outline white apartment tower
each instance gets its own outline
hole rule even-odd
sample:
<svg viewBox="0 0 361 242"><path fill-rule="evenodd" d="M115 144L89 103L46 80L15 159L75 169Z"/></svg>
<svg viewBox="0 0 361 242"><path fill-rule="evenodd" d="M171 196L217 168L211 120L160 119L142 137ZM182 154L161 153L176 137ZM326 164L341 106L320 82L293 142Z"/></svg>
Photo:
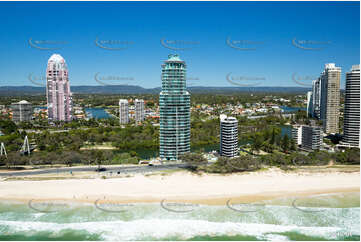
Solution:
<svg viewBox="0 0 361 242"><path fill-rule="evenodd" d="M351 71L346 74L345 100L344 113L344 133L342 142L346 145L353 147L360 147L360 65L353 65Z"/></svg>
<svg viewBox="0 0 361 242"><path fill-rule="evenodd" d="M134 103L135 105L135 118L136 122L140 122L144 121L145 114L144 111L144 100L142 99L135 99Z"/></svg>
<svg viewBox="0 0 361 242"><path fill-rule="evenodd" d="M229 157L233 157L238 156L239 152L238 145L238 122L236 118L232 117L228 117L225 115L220 115L220 155L222 156Z"/></svg>
<svg viewBox="0 0 361 242"><path fill-rule="evenodd" d="M129 111L128 100L124 99L120 99L119 102L119 114L120 124L127 124L129 121Z"/></svg>
<svg viewBox="0 0 361 242"><path fill-rule="evenodd" d="M297 146L301 145L302 143L302 125L297 125L292 127L292 138Z"/></svg>
<svg viewBox="0 0 361 242"><path fill-rule="evenodd" d="M33 110L32 109L32 104L25 100L23 100L21 101L16 103L12 103L12 110L13 112L12 119L15 123L16 122L30 121L32 117Z"/></svg>

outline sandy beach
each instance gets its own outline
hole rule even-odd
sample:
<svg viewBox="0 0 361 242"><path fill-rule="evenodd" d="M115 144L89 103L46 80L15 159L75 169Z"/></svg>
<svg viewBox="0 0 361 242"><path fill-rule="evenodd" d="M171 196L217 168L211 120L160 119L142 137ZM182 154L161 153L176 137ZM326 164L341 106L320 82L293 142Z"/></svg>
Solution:
<svg viewBox="0 0 361 242"><path fill-rule="evenodd" d="M240 202L250 202L285 197L344 192L360 192L360 172L347 173L339 172L315 173L285 172L278 169L242 174L221 175L215 174L206 174L198 175L183 171L169 174L145 175L135 175L131 177L106 179L77 179L30 181L0 181L0 199L5 200L16 200L27 201L31 199L59 199L83 202L92 202L98 199L109 199L124 203L133 202L158 202L164 199L171 201L195 202L204 204L215 205L222 204L229 199L234 199Z"/></svg>

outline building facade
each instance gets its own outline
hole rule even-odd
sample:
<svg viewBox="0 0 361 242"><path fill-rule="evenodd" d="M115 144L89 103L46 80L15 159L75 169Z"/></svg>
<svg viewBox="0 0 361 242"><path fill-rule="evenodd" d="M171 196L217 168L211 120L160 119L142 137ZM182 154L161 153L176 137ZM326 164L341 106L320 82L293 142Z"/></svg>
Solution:
<svg viewBox="0 0 361 242"><path fill-rule="evenodd" d="M312 112L312 117L319 119L320 119L320 115L321 93L321 78L317 78L319 79L313 81L312 88Z"/></svg>
<svg viewBox="0 0 361 242"><path fill-rule="evenodd" d="M13 114L12 115L12 120L17 123L18 122L30 121L32 118L33 111L32 106L32 104L25 100L23 100L21 101L16 103L12 103L12 106L11 104Z"/></svg>
<svg viewBox="0 0 361 242"><path fill-rule="evenodd" d="M120 124L128 124L129 122L129 109L128 100L124 99L120 99L119 102L119 116Z"/></svg>
<svg viewBox="0 0 361 242"><path fill-rule="evenodd" d="M48 118L49 122L60 121L72 121L72 94L70 90L70 84L68 76L68 70L67 66L63 57L57 54L53 54L48 61L46 73L47 85L46 83L47 100Z"/></svg>
<svg viewBox="0 0 361 242"><path fill-rule="evenodd" d="M230 157L234 157L239 155L238 142L238 122L236 118L232 117L228 117L225 115L220 115L220 154L221 156Z"/></svg>
<svg viewBox="0 0 361 242"><path fill-rule="evenodd" d="M320 118L323 122L323 129L325 133L339 133L339 118L340 96L340 85L341 69L340 67L336 67L334 63L330 63L325 65L325 69L321 75L321 97L320 114Z"/></svg>
<svg viewBox="0 0 361 242"><path fill-rule="evenodd" d="M292 134L292 138L294 141L296 145L301 145L302 143L302 127L301 125L297 125L297 126L292 127L291 134Z"/></svg>
<svg viewBox="0 0 361 242"><path fill-rule="evenodd" d="M180 59L178 55L169 55L167 59L162 66L162 90L159 98L160 120L160 158L168 160L177 160L180 155L190 151L190 95L186 88L186 63Z"/></svg>
<svg viewBox="0 0 361 242"><path fill-rule="evenodd" d="M144 100L140 99L135 99L134 103L135 107L135 118L136 122L140 122L144 121L145 114L144 107Z"/></svg>
<svg viewBox="0 0 361 242"><path fill-rule="evenodd" d="M360 147L360 65L353 65L350 72L346 73L345 101L344 110L344 133L342 142L346 145L353 147Z"/></svg>
<svg viewBox="0 0 361 242"><path fill-rule="evenodd" d="M302 148L308 150L318 150L321 148L322 142L322 131L321 127L309 125L304 125L306 126L302 126Z"/></svg>
<svg viewBox="0 0 361 242"><path fill-rule="evenodd" d="M313 117L313 108L312 95L312 91L308 91L310 92L307 92L307 115L311 117Z"/></svg>

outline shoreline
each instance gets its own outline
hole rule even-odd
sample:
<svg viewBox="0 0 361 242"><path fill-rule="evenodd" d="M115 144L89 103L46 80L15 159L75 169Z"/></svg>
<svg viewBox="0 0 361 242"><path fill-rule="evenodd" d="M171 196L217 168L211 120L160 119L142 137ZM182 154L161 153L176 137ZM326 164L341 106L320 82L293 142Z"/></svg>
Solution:
<svg viewBox="0 0 361 242"><path fill-rule="evenodd" d="M144 197L134 198L126 197L104 196L106 197L97 196L85 198L81 197L69 198L40 197L36 198L32 197L25 198L15 197L1 197L0 203L29 203L29 201L40 202L59 202L59 201L70 204L93 205L97 200L101 202L110 202L118 204L159 204L162 202L181 203L202 205L215 206L225 205L229 202L236 203L254 203L261 202L267 205L278 205L279 203L272 201L278 199L289 199L308 198L318 196L328 196L341 194L360 193L360 189L356 188L350 188L348 189L337 189L312 191L293 193L276 193L264 195L254 194L256 195L238 196L221 196L204 198L176 197L161 198Z"/></svg>
<svg viewBox="0 0 361 242"><path fill-rule="evenodd" d="M93 203L98 199L112 201L119 203L158 203L164 199L171 202L195 203L209 205L223 205L230 199L234 202L247 203L277 199L297 197L305 197L326 194L334 194L356 192L360 193L360 172L344 173L338 172L316 173L284 172L273 168L273 170L254 173L221 175L215 174L207 174L197 175L187 172L181 171L165 175L158 174L149 176L139 174L131 177L106 179L75 179L32 181L0 181L0 200L5 200L27 202L32 199L39 200L60 200L72 202Z"/></svg>

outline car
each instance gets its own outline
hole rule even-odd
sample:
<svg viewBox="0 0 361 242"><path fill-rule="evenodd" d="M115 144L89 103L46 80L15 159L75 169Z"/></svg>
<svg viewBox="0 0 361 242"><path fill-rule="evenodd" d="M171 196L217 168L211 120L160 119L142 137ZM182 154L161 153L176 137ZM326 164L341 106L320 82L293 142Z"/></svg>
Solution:
<svg viewBox="0 0 361 242"><path fill-rule="evenodd" d="M94 171L99 172L103 172L107 170L106 168L102 167L98 168Z"/></svg>
<svg viewBox="0 0 361 242"><path fill-rule="evenodd" d="M154 160L149 161L148 166L151 166L160 165L163 163L161 161L157 160L154 159Z"/></svg>

